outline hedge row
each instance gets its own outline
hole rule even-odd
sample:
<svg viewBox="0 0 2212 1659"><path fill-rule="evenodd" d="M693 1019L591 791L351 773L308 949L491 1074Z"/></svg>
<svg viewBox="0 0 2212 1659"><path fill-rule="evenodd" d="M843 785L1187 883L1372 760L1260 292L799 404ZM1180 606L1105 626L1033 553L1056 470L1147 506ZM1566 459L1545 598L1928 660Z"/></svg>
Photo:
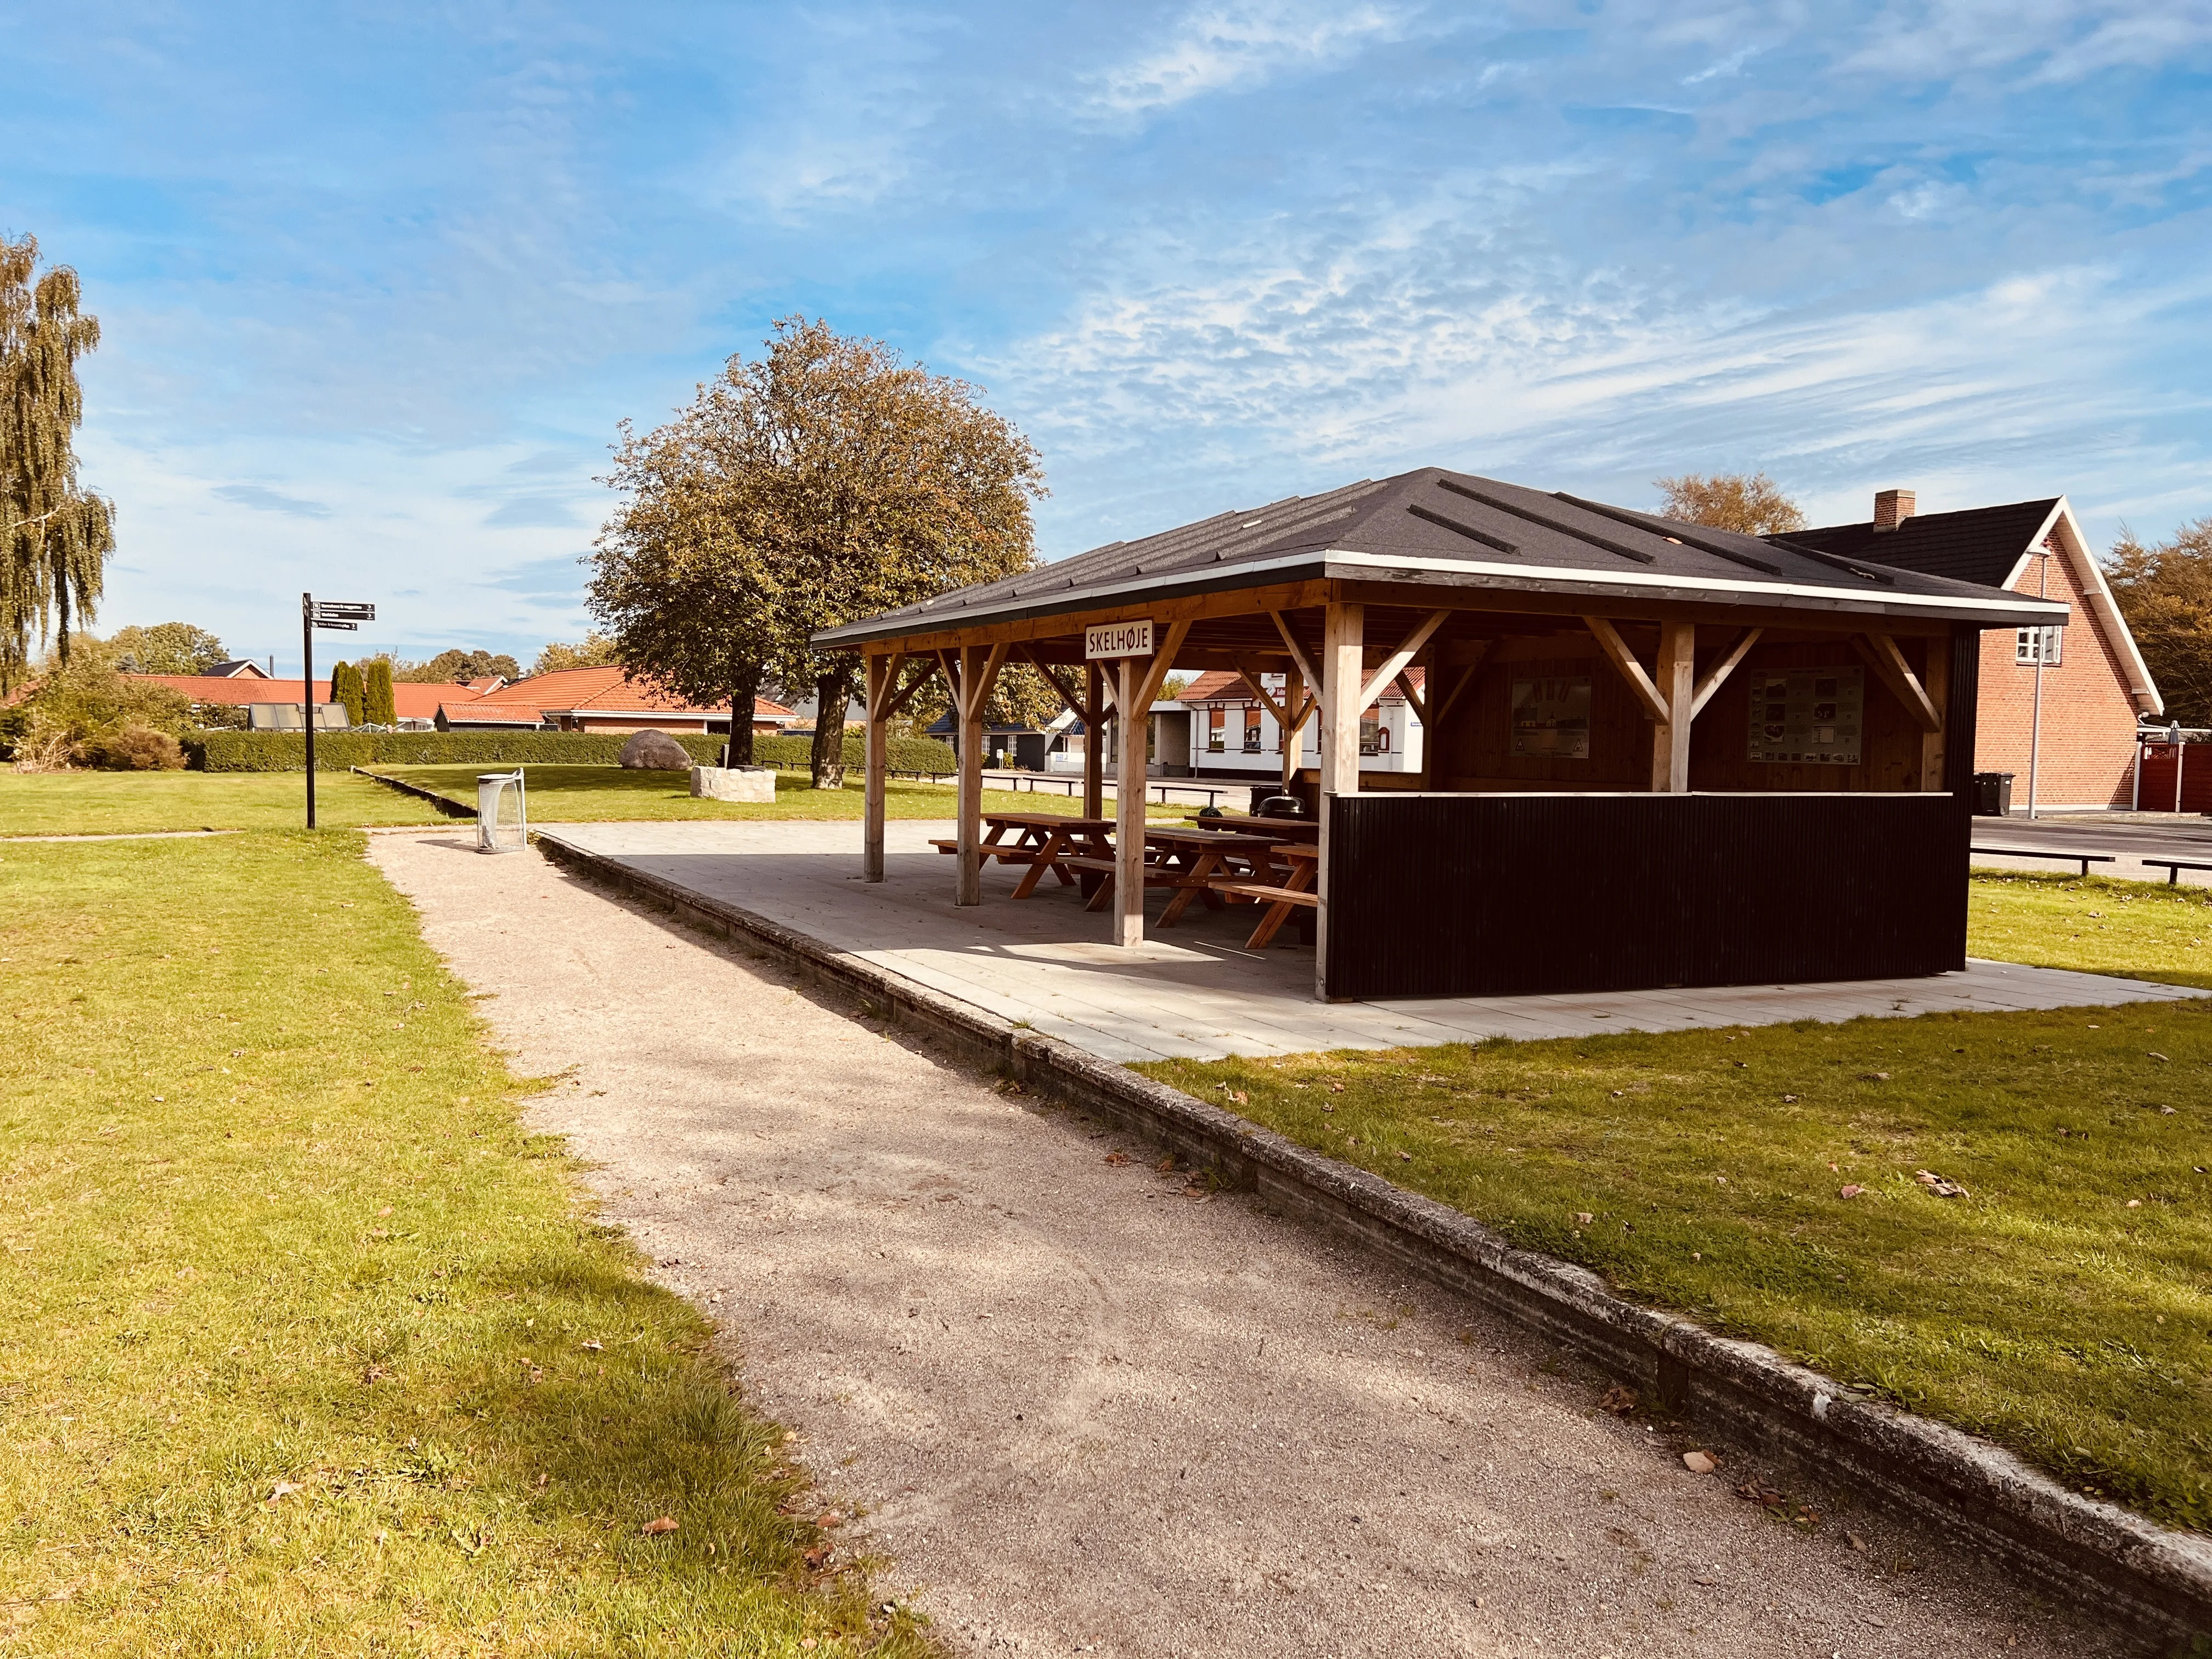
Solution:
<svg viewBox="0 0 2212 1659"><path fill-rule="evenodd" d="M442 763L485 765L616 764L625 738L621 734L518 731L498 732L318 732L316 739L317 770L342 771L356 765ZM193 734L184 744L192 766L223 772L278 772L306 769L304 732L212 731ZM957 764L951 746L933 738L892 738L888 760L894 771L951 773ZM762 736L754 742L757 763L802 769L810 763L811 739ZM702 765L719 763L725 740L716 735L671 733ZM845 763L857 769L864 761L862 738L854 732L844 740Z"/></svg>

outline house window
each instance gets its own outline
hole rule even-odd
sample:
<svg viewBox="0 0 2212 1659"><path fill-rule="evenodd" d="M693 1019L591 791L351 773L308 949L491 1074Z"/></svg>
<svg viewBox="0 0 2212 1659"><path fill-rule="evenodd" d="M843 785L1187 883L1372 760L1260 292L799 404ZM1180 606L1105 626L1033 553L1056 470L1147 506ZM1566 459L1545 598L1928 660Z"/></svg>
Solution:
<svg viewBox="0 0 2212 1659"><path fill-rule="evenodd" d="M2016 631L2015 662L2031 665L2039 661L2046 665L2057 665L2063 661L2063 625L2051 627L2021 629Z"/></svg>
<svg viewBox="0 0 2212 1659"><path fill-rule="evenodd" d="M1386 751L1383 746L1384 738L1377 714L1370 714L1362 717L1359 730L1359 752L1364 757L1372 757Z"/></svg>
<svg viewBox="0 0 2212 1659"><path fill-rule="evenodd" d="M1225 727L1226 710L1221 708L1214 708L1208 710L1206 716L1208 727L1207 749L1209 752L1222 753L1225 747Z"/></svg>
<svg viewBox="0 0 2212 1659"><path fill-rule="evenodd" d="M1255 754L1261 752L1262 732L1260 711L1249 708L1243 712L1243 747L1245 753Z"/></svg>

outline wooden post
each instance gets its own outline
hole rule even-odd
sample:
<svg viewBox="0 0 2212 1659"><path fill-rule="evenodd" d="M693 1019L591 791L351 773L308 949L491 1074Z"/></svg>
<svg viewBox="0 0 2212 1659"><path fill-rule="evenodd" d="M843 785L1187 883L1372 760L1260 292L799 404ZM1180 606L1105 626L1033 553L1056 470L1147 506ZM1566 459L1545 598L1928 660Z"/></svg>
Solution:
<svg viewBox="0 0 2212 1659"><path fill-rule="evenodd" d="M887 781L888 703L896 688L894 670L898 659L881 653L866 657L866 713L864 787L864 880L878 883L884 879Z"/></svg>
<svg viewBox="0 0 2212 1659"><path fill-rule="evenodd" d="M972 906L981 902L982 722L997 674L1006 658L1006 647L1002 645L989 648L963 647L947 660L947 667L957 662L957 681L952 699L960 732L957 820L957 849L955 906Z"/></svg>
<svg viewBox="0 0 2212 1659"><path fill-rule="evenodd" d="M1952 641L1945 635L1926 641L1921 680L1929 701L1940 715L1948 710ZM1923 732L1920 789L1926 792L1942 792L1946 787L1946 737L1949 722L1946 718L1941 729Z"/></svg>
<svg viewBox="0 0 2212 1659"><path fill-rule="evenodd" d="M1144 793L1147 711L1138 705L1147 665L1140 659L1125 658L1120 660L1115 702L1119 762L1117 778L1115 910L1115 944L1126 946L1141 944L1144 938L1145 806Z"/></svg>
<svg viewBox="0 0 2212 1659"><path fill-rule="evenodd" d="M1671 714L1668 721L1654 724L1651 788L1654 793L1687 793L1690 751L1695 701L1695 624L1663 621L1660 625L1659 651L1654 684Z"/></svg>
<svg viewBox="0 0 2212 1659"><path fill-rule="evenodd" d="M1105 698L1103 670L1097 661L1085 664L1085 702L1081 714L1086 728L1084 772L1082 817L1095 820L1103 817L1103 791L1105 745Z"/></svg>
<svg viewBox="0 0 2212 1659"><path fill-rule="evenodd" d="M1364 680L1364 606L1331 602L1326 607L1319 695L1321 753L1320 762L1318 896L1316 965L1316 996L1326 1000L1331 894L1331 824L1334 797L1359 793L1359 733Z"/></svg>
<svg viewBox="0 0 2212 1659"><path fill-rule="evenodd" d="M1286 670L1281 703L1287 722L1281 729L1283 793L1291 793L1300 767L1303 727L1297 718L1304 687L1299 667L1292 661Z"/></svg>

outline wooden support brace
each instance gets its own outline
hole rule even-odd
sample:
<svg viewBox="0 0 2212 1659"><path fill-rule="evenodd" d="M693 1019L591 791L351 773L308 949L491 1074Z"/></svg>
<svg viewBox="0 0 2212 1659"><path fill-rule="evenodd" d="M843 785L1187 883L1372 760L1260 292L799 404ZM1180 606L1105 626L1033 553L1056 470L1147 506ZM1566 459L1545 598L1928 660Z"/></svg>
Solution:
<svg viewBox="0 0 2212 1659"><path fill-rule="evenodd" d="M1361 688L1359 713L1364 714L1410 664L1451 613L1444 610L1434 612L1418 626L1366 680Z"/></svg>
<svg viewBox="0 0 2212 1659"><path fill-rule="evenodd" d="M1396 677L1396 684L1425 731L1429 728L1430 720L1426 704L1420 690L1413 685L1409 671L1401 671Z"/></svg>
<svg viewBox="0 0 2212 1659"><path fill-rule="evenodd" d="M1854 635L1853 642L1875 668L1879 677L1913 717L1923 733L1941 733L1943 724L1940 713L1903 655L1893 637L1887 635Z"/></svg>
<svg viewBox="0 0 2212 1659"><path fill-rule="evenodd" d="M1709 702L1763 634L1763 629L1747 629L1725 654L1697 683L1692 696L1692 717L1700 714Z"/></svg>
<svg viewBox="0 0 2212 1659"><path fill-rule="evenodd" d="M1309 688L1318 688L1323 684L1321 673L1292 631L1284 613L1270 611L1269 615L1305 685Z"/></svg>
<svg viewBox="0 0 2212 1659"><path fill-rule="evenodd" d="M1645 716L1663 726L1670 723L1672 715L1667 702L1650 675L1609 620L1597 617L1586 617L1582 619L1642 705Z"/></svg>
<svg viewBox="0 0 2212 1659"><path fill-rule="evenodd" d="M1479 642L1473 659L1461 668L1449 690L1435 707L1435 719L1439 724L1474 683L1492 647L1492 642L1486 641Z"/></svg>

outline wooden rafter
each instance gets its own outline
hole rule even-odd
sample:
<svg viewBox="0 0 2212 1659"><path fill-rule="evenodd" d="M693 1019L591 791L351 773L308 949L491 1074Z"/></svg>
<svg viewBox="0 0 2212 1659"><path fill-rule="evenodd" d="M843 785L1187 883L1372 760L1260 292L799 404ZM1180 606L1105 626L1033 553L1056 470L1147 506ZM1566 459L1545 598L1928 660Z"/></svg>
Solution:
<svg viewBox="0 0 2212 1659"><path fill-rule="evenodd" d="M880 703L870 710L870 719L880 721L896 718L911 702L915 696L939 672L938 663L927 659L921 659L921 672L902 684L899 684L898 677L903 665L909 659L902 655L893 656L880 688Z"/></svg>
<svg viewBox="0 0 2212 1659"><path fill-rule="evenodd" d="M1642 705L1646 716L1663 726L1672 724L1672 712L1651 677L1609 620L1598 617L1585 617L1583 620Z"/></svg>
<svg viewBox="0 0 2212 1659"><path fill-rule="evenodd" d="M1692 720L1698 714L1763 634L1762 628L1747 629L1726 653L1697 682L1692 695Z"/></svg>
<svg viewBox="0 0 2212 1659"><path fill-rule="evenodd" d="M1175 655L1181 648L1192 627L1189 622L1170 623L1149 663L1138 689L1138 708L1147 711L1172 666ZM1102 676L1105 708L1120 715L1115 675Z"/></svg>
<svg viewBox="0 0 2212 1659"><path fill-rule="evenodd" d="M1450 615L1449 611L1435 611L1411 632L1365 682L1361 690L1358 712L1362 714L1404 671Z"/></svg>
<svg viewBox="0 0 2212 1659"><path fill-rule="evenodd" d="M1481 641L1477 642L1472 659L1461 667L1449 690L1434 707L1435 720L1440 724L1473 683L1493 647L1493 641Z"/></svg>
<svg viewBox="0 0 2212 1659"><path fill-rule="evenodd" d="M1027 647L1021 647L1020 655L1045 678L1069 711L1087 723L1094 717L1094 712L1072 691L1054 666L1038 660L1034 652Z"/></svg>
<svg viewBox="0 0 2212 1659"><path fill-rule="evenodd" d="M1924 733L1940 733L1942 730L1942 719L1922 684L1901 653L1893 637L1888 635L1854 635L1853 643L1866 656L1887 686L1911 714Z"/></svg>
<svg viewBox="0 0 2212 1659"><path fill-rule="evenodd" d="M1292 661L1297 666L1307 688L1316 689L1322 684L1320 674L1306 651L1291 629L1284 613L1279 611L1272 611L1268 613Z"/></svg>
<svg viewBox="0 0 2212 1659"><path fill-rule="evenodd" d="M1425 729L1430 726L1430 719L1426 705L1420 690L1413 685L1409 671L1402 671L1397 675L1395 684Z"/></svg>

